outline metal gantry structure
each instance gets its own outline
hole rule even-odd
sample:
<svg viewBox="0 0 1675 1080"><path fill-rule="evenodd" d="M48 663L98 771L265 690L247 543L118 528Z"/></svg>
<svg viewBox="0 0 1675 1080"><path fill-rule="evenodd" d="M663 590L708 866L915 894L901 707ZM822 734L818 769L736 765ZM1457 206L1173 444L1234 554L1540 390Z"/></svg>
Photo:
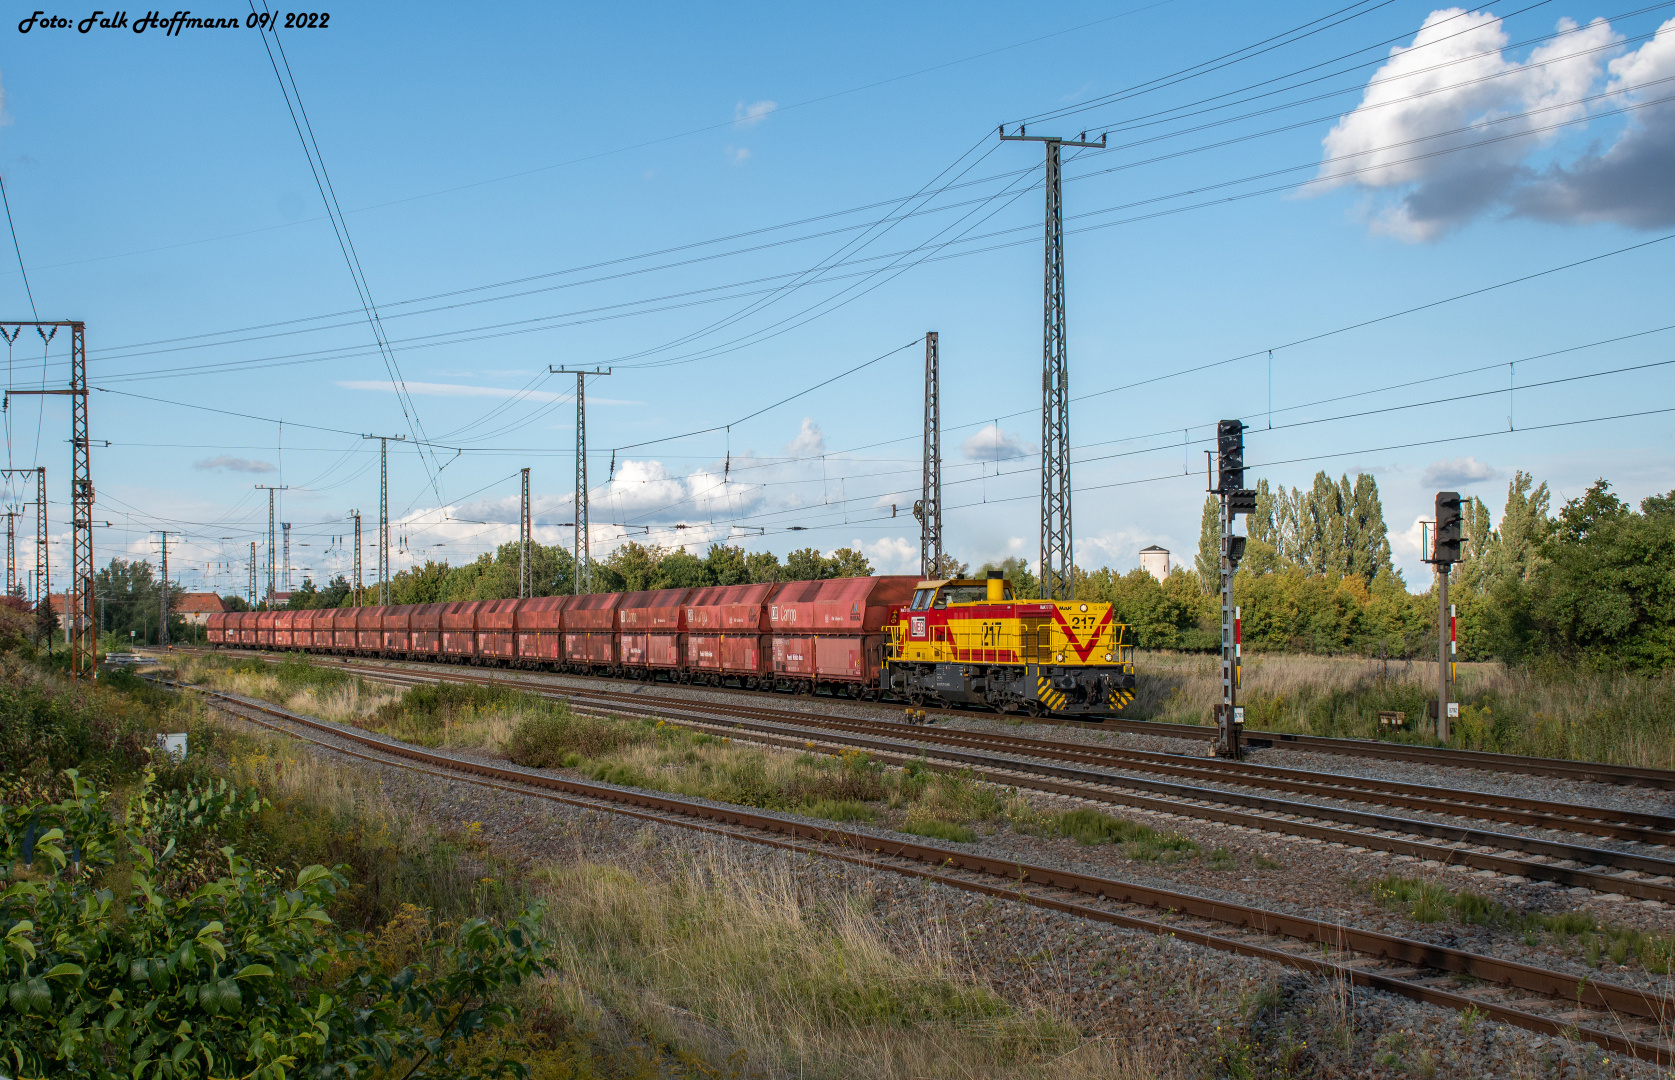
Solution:
<svg viewBox="0 0 1675 1080"><path fill-rule="evenodd" d="M168 621L170 607L169 600L168 555L168 530L158 530L160 537L159 625L158 643L160 647L168 647L170 643Z"/></svg>
<svg viewBox="0 0 1675 1080"><path fill-rule="evenodd" d="M248 599L252 608L256 607L257 601L258 571L256 542L252 541L250 545L249 568Z"/></svg>
<svg viewBox="0 0 1675 1080"><path fill-rule="evenodd" d="M914 511L921 523L921 574L928 578L938 575L942 562L942 543L939 366L939 332L931 331L925 335L925 401L923 450L922 496Z"/></svg>
<svg viewBox="0 0 1675 1080"><path fill-rule="evenodd" d="M393 441L405 441L406 437L401 435L393 436L363 435L363 439L376 439L380 441L380 525L378 542L379 604L387 605L390 601L388 490L388 442Z"/></svg>
<svg viewBox="0 0 1675 1080"><path fill-rule="evenodd" d="M265 599L271 607L277 594L277 533L275 492L289 489L286 485L271 486L258 484L253 487L258 490L267 490L269 494L269 521L267 555L267 587Z"/></svg>
<svg viewBox="0 0 1675 1080"><path fill-rule="evenodd" d="M94 563L92 539L94 492L91 480L87 398L85 322L79 321L2 320L3 324L14 328L13 338L26 326L33 326L48 344L61 327L70 329L71 372L68 389L8 390L7 402L12 395L66 395L72 399L72 566L66 618L71 633L71 678L96 678L96 629L93 615ZM43 496L41 513L44 527L45 501Z"/></svg>
<svg viewBox="0 0 1675 1080"><path fill-rule="evenodd" d="M288 593L292 590L292 569L290 549L290 540L291 522L281 522L282 536L282 575L281 579L284 591Z"/></svg>
<svg viewBox="0 0 1675 1080"><path fill-rule="evenodd" d="M521 493L519 543L520 553L519 598L526 598L532 595L530 576L531 572L530 557L531 527L530 502L530 468L524 467L521 471Z"/></svg>
<svg viewBox="0 0 1675 1080"><path fill-rule="evenodd" d="M46 471L44 465L31 468L0 468L0 475L9 480L14 476L34 476L36 480L36 496L32 503L22 503L18 506L34 505L36 509L36 527L35 562L31 600L33 604L50 603L47 502L46 493Z"/></svg>
<svg viewBox="0 0 1675 1080"><path fill-rule="evenodd" d="M357 607L362 606L363 574L362 551L362 524L361 515L358 509L349 511L354 523L353 600L353 606Z"/></svg>
<svg viewBox="0 0 1675 1080"><path fill-rule="evenodd" d="M585 378L590 375L611 375L612 369L599 367L589 371L559 367L549 367L550 373L575 374L577 379L576 404L577 411L576 430L576 485L574 522L574 592L578 595L591 591L591 574L590 543L588 527L588 495L585 400Z"/></svg>
<svg viewBox="0 0 1675 1080"><path fill-rule="evenodd" d="M1076 140L1047 136L1028 136L1021 124L1016 135L999 134L1002 141L1036 141L1045 144L1045 223L1042 454L1041 473L1041 597L1056 599L1074 599L1073 543L1068 404L1069 400L1065 304L1065 285L1061 161L1061 147L1105 148L1105 135L1096 142L1087 141L1085 132Z"/></svg>

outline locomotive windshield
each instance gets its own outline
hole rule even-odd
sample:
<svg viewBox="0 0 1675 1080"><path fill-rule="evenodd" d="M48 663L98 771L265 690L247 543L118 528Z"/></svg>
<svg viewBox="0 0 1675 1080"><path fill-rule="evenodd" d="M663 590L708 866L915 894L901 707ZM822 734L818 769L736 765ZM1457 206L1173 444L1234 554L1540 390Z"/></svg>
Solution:
<svg viewBox="0 0 1675 1080"><path fill-rule="evenodd" d="M934 606L940 610L948 604L981 603L988 599L987 584L976 585L951 585L942 587L937 594ZM1002 598L1007 601L1013 600L1010 584L1003 586Z"/></svg>
<svg viewBox="0 0 1675 1080"><path fill-rule="evenodd" d="M935 590L931 589L920 589L916 591L910 607L911 610L925 610L930 606L931 600Z"/></svg>

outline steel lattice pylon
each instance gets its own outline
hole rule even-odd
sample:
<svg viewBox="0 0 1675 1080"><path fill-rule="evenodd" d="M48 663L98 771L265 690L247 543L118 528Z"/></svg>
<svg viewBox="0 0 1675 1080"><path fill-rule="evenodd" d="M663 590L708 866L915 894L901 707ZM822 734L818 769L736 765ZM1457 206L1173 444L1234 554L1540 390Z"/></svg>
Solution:
<svg viewBox="0 0 1675 1080"><path fill-rule="evenodd" d="M388 499L388 441L405 441L405 436L389 436L363 435L363 439L377 439L381 442L380 459L380 520L378 544L379 605L390 604L390 573Z"/></svg>
<svg viewBox="0 0 1675 1080"><path fill-rule="evenodd" d="M942 535L940 457L939 333L934 331L925 335L925 401L922 496L916 511L921 523L921 572L926 578L938 574L942 559Z"/></svg>
<svg viewBox="0 0 1675 1080"><path fill-rule="evenodd" d="M530 469L526 467L521 470L520 540L520 561L519 598L525 598L531 596L529 551L531 536L530 503Z"/></svg>
<svg viewBox="0 0 1675 1080"><path fill-rule="evenodd" d="M598 368L588 371L558 367L549 367L550 373L575 374L577 379L576 404L577 409L576 432L576 478L574 514L574 578L573 593L581 595L591 590L590 541L588 527L588 496L585 397L585 378L590 375L610 375L612 370Z"/></svg>
<svg viewBox="0 0 1675 1080"><path fill-rule="evenodd" d="M1021 125L1017 135L999 134L1002 141L1040 141L1046 148L1045 172L1044 343L1041 489L1040 594L1043 598L1074 599L1073 542L1069 445L1069 404L1065 304L1065 280L1062 201L1061 152L1062 146L1104 148L1105 136L1096 142L1058 138L1026 135Z"/></svg>
<svg viewBox="0 0 1675 1080"><path fill-rule="evenodd" d="M362 546L362 526L361 515L358 510L350 510L354 523L354 550L353 573L354 590L352 606L357 607L362 606L363 577Z"/></svg>
<svg viewBox="0 0 1675 1080"><path fill-rule="evenodd" d="M269 491L269 522L267 556L267 588L265 600L271 607L274 603L277 595L277 545L275 492L288 489L286 485L272 486L256 484L255 489Z"/></svg>
<svg viewBox="0 0 1675 1080"><path fill-rule="evenodd" d="M16 330L7 338L14 341L23 326L34 326L47 344L62 326L70 328L71 376L69 388L59 390L7 391L7 399L13 395L70 395L72 403L72 555L71 582L65 615L68 622L67 636L71 643L71 678L96 677L96 629L93 618L94 562L92 538L94 490L91 482L86 371L85 323L78 321L7 321ZM41 531L45 532L43 493ZM40 474L44 486L44 469Z"/></svg>

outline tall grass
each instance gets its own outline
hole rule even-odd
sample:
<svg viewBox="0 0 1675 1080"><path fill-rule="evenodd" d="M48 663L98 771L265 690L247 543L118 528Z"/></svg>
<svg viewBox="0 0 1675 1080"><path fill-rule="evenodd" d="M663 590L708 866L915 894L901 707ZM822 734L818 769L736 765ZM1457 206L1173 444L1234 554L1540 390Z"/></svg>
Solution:
<svg viewBox="0 0 1675 1080"><path fill-rule="evenodd" d="M687 863L652 872L596 863L554 868L540 875L548 887L552 936L565 943L568 981L660 1042L687 1047L711 1065L731 1065L749 1075L905 1080L920 1077L1030 1077L1045 1080L1157 1077L1175 1073L1111 1042L1087 1040L1049 1015L1012 1006L956 961L947 936L930 927L904 941L843 894L823 899L810 895L781 863L762 866L709 846Z"/></svg>
<svg viewBox="0 0 1675 1080"><path fill-rule="evenodd" d="M1652 677L1551 668L1507 668L1496 663L1460 664L1453 696L1462 706L1450 744L1468 749L1675 769L1675 671ZM1436 695L1436 664L1259 653L1245 658L1241 693L1248 729L1335 736L1435 742L1426 708ZM1137 697L1124 716L1177 723L1206 724L1221 691L1216 657L1149 652L1139 659ZM1379 725L1378 712L1405 712L1406 727L1400 734Z"/></svg>

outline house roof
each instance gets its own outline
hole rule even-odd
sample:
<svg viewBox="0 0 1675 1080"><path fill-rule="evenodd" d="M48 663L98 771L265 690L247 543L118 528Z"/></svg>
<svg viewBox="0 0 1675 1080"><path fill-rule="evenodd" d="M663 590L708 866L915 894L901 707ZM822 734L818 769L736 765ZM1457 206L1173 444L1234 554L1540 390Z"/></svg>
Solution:
<svg viewBox="0 0 1675 1080"><path fill-rule="evenodd" d="M225 607L220 596L214 593L185 593L173 609L176 613L187 614L214 613L224 611Z"/></svg>
<svg viewBox="0 0 1675 1080"><path fill-rule="evenodd" d="M1140 550L1142 554L1152 552L1160 552L1165 554L1169 554L1169 550L1160 546L1152 545Z"/></svg>

